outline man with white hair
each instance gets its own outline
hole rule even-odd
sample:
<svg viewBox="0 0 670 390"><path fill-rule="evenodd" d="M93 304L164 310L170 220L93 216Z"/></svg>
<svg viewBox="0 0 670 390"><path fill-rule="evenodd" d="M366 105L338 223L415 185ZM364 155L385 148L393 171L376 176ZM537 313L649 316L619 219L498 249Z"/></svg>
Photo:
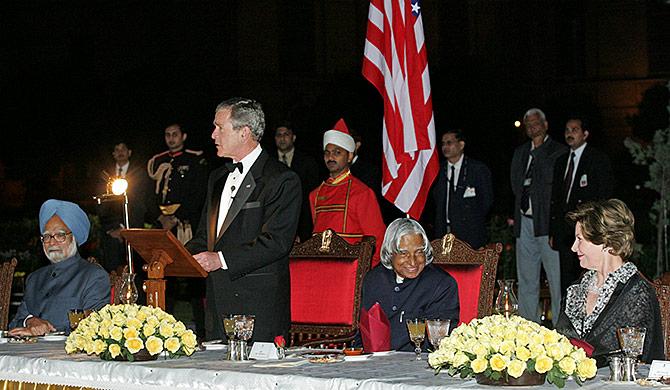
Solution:
<svg viewBox="0 0 670 390"><path fill-rule="evenodd" d="M529 140L516 148L511 165L511 185L515 198L515 216L514 233L517 238L516 247L517 272L519 283L519 315L536 322L540 321L538 310L540 283L540 267L544 267L548 282L551 296L552 319L555 325L560 312L561 292L559 254L549 246L550 209L552 192L552 185L555 161L569 151L566 146L553 140L547 133L548 125L545 115L540 109L532 108L525 113L523 120Z"/></svg>
<svg viewBox="0 0 670 390"><path fill-rule="evenodd" d="M41 268L30 274L27 278L24 299L9 327L11 336L34 336L56 331L69 331L68 311L73 309L84 310L98 310L110 301L110 289L109 276L101 266L87 261L79 255L77 246L85 243L88 238L90 227L89 219L82 209L74 203L59 200L49 199L40 207L39 220L43 250L51 264Z"/></svg>
<svg viewBox="0 0 670 390"><path fill-rule="evenodd" d="M340 119L333 129L326 131L323 138L324 160L330 177L310 193L310 204L315 234L331 228L348 241L354 243L360 241L363 236L374 236L376 241L373 259L373 266L379 263L379 249L383 240L385 228L378 203L374 192L361 181L353 176L349 168L354 157L355 145L354 139L349 133L344 120Z"/></svg>

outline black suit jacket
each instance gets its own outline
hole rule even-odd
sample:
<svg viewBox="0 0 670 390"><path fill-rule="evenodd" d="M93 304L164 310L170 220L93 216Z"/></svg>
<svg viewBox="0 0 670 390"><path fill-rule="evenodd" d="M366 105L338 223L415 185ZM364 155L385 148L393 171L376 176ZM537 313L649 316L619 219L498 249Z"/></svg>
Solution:
<svg viewBox="0 0 670 390"><path fill-rule="evenodd" d="M487 215L493 203L493 188L490 171L486 165L480 161L464 156L453 197L451 201L450 220L450 225L454 235L476 249L485 245L488 241L486 226ZM444 161L433 189L435 204L435 237L441 237L447 232L446 215L446 197L448 189L448 162Z"/></svg>
<svg viewBox="0 0 670 390"><path fill-rule="evenodd" d="M565 219L566 213L575 210L580 203L601 199L609 199L612 195L612 191L614 187L614 178L609 157L601 151L587 144L581 156L575 173L569 198L566 203L565 195L567 190L565 186L564 179L571 152L558 158L555 165L552 193L550 235L554 237L555 245L562 246L571 246L574 240L574 224L568 223Z"/></svg>
<svg viewBox="0 0 670 390"><path fill-rule="evenodd" d="M229 171L225 166L214 171L209 177L206 202L196 234L186 246L191 253L195 254L205 251L222 252L228 268L210 272L207 278L207 309L213 316L213 328L208 329L207 338L222 338L224 334L220 318L221 314L255 314L255 326L252 341L272 341L275 335L287 335L290 324L290 285L288 259L296 231L301 201L301 188L298 176L263 150L242 182L228 212L219 235L215 236L220 197Z"/></svg>
<svg viewBox="0 0 670 390"><path fill-rule="evenodd" d="M298 235L303 241L311 237L313 228L312 220L308 196L310 191L317 187L321 183L318 166L315 159L295 148L294 153L290 169L296 172L300 179L302 187L302 204L299 221L298 230Z"/></svg>

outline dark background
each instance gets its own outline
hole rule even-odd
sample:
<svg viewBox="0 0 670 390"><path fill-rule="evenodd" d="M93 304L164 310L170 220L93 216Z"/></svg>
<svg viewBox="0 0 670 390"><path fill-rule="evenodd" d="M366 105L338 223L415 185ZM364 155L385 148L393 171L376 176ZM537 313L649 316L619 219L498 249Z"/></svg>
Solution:
<svg viewBox="0 0 670 390"><path fill-rule="evenodd" d="M0 5L0 177L3 215L35 215L38 205L49 196L88 203L99 187L98 171L110 162L113 143L125 139L134 149L133 159L143 161L164 149L163 128L173 121L182 121L190 131L186 147L205 150L213 166L217 164L210 136L215 105L224 99L238 95L255 98L265 105L268 127L263 143L273 148L272 128L279 120L290 119L297 125L299 147L319 156L321 133L342 117L365 137L365 151L380 162L382 111L381 97L360 74L368 8L367 1L309 1L263 0L247 2L221 0L161 1L61 1L9 0ZM620 182L616 193L645 215L655 195L634 187L643 183L645 168L634 167L621 142L630 135L646 140L654 130L667 125L667 91L662 86L670 75L670 4L666 1L585 1L425 0L422 6L437 129L460 126L469 134L466 153L487 163L493 171L496 191L495 214L510 214L512 202L507 175L513 149L525 138L512 124L534 105L546 111L552 135L561 140L566 113L577 110L593 116L596 131L592 142L611 153Z"/></svg>

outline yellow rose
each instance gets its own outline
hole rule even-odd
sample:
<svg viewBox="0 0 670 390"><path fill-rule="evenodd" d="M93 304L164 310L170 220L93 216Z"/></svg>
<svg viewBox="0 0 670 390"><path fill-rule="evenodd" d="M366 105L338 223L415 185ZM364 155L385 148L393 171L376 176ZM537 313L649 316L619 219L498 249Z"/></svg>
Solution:
<svg viewBox="0 0 670 390"><path fill-rule="evenodd" d="M500 346L499 352L506 355L509 355L516 350L516 346L513 340L504 340Z"/></svg>
<svg viewBox="0 0 670 390"><path fill-rule="evenodd" d="M105 339L110 338L110 329L106 327L101 327L98 332L98 333L101 337Z"/></svg>
<svg viewBox="0 0 670 390"><path fill-rule="evenodd" d="M156 328L152 326L149 325L151 324L145 324L142 329L143 333L144 336L147 337L154 335L156 331Z"/></svg>
<svg viewBox="0 0 670 390"><path fill-rule="evenodd" d="M189 331L184 332L181 337L182 345L183 343L185 347L191 348L189 349L194 349L197 344L197 340L195 335L191 330L187 330Z"/></svg>
<svg viewBox="0 0 670 390"><path fill-rule="evenodd" d="M139 337L139 333L136 328L132 327L127 328L123 329L123 334L125 339L137 338Z"/></svg>
<svg viewBox="0 0 670 390"><path fill-rule="evenodd" d="M517 346L525 346L529 344L530 340L529 333L521 331L520 331L518 332L517 332L515 341Z"/></svg>
<svg viewBox="0 0 670 390"><path fill-rule="evenodd" d="M507 366L508 360L508 358L500 354L495 354L490 358L489 363L492 369L496 371L500 371L504 370Z"/></svg>
<svg viewBox="0 0 670 390"><path fill-rule="evenodd" d="M160 325L159 331L160 335L166 338L172 337L174 334L174 329L172 325L166 322L161 322Z"/></svg>
<svg viewBox="0 0 670 390"><path fill-rule="evenodd" d="M174 331L175 335L180 336L186 331L186 328L182 321L178 321L174 326Z"/></svg>
<svg viewBox="0 0 670 390"><path fill-rule="evenodd" d="M121 328L117 326L113 326L109 331L110 337L111 338L116 341L120 341L123 337L123 332Z"/></svg>
<svg viewBox="0 0 670 390"><path fill-rule="evenodd" d="M477 357L476 359L471 362L471 367L474 373L479 374L477 373L481 373L485 371L488 365L488 361L486 358L482 357Z"/></svg>
<svg viewBox="0 0 670 390"><path fill-rule="evenodd" d="M88 340L85 336L78 334L76 334L75 339L75 344L79 350L84 350Z"/></svg>
<svg viewBox="0 0 670 390"><path fill-rule="evenodd" d="M65 349L67 354L71 354L77 351L78 350L74 342L72 341L68 338L67 342L66 340Z"/></svg>
<svg viewBox="0 0 670 390"><path fill-rule="evenodd" d="M526 362L518 360L515 359L510 362L507 367L507 371L509 375L515 378L519 378L523 373L526 369L527 365L526 366Z"/></svg>
<svg viewBox="0 0 670 390"><path fill-rule="evenodd" d="M547 346L547 354L555 360L557 360L557 361L561 359L565 356L563 349L560 343L552 343Z"/></svg>
<svg viewBox="0 0 670 390"><path fill-rule="evenodd" d="M529 347L531 354L531 358L536 358L542 355L546 354L545 348L541 345L543 344L536 344L530 343Z"/></svg>
<svg viewBox="0 0 670 390"><path fill-rule="evenodd" d="M568 375L572 375L574 372L576 368L576 363L574 359L568 356L565 357L559 361L559 367L564 373Z"/></svg>
<svg viewBox="0 0 670 390"><path fill-rule="evenodd" d="M535 367L535 371L541 374L544 373L548 372L553 366L553 360L549 357L545 355L541 355L536 358Z"/></svg>
<svg viewBox="0 0 670 390"><path fill-rule="evenodd" d="M163 350L163 343L162 339L159 338L154 336L150 336L147 340L145 345L147 350L150 354L151 355L155 355L162 352Z"/></svg>
<svg viewBox="0 0 670 390"><path fill-rule="evenodd" d="M104 352L107 347L106 343L102 340L100 339L98 339L94 341L94 353L97 355L102 354L100 353Z"/></svg>
<svg viewBox="0 0 670 390"><path fill-rule="evenodd" d="M464 353L459 351L455 354L452 362L453 366L457 367L461 367L462 366L469 361L469 360L468 356Z"/></svg>
<svg viewBox="0 0 670 390"><path fill-rule="evenodd" d="M117 344L110 344L108 348L108 352L109 351L112 358L116 358L120 353L121 351L121 347Z"/></svg>
<svg viewBox="0 0 670 390"><path fill-rule="evenodd" d="M513 341L516 339L517 333L515 328L509 328L504 331L503 339L506 341Z"/></svg>
<svg viewBox="0 0 670 390"><path fill-rule="evenodd" d="M543 332L543 336L544 344L547 345L552 344L558 342L560 335L555 331L546 330Z"/></svg>
<svg viewBox="0 0 670 390"><path fill-rule="evenodd" d="M520 360L525 362L531 358L531 353L529 349L524 346L520 346L515 350L515 354L516 358Z"/></svg>
<svg viewBox="0 0 670 390"><path fill-rule="evenodd" d="M156 316L152 315L151 315L147 317L146 322L146 323L152 325L150 326L155 327L157 328L160 324L160 322Z"/></svg>
<svg viewBox="0 0 670 390"><path fill-rule="evenodd" d="M121 326L125 324L126 320L126 316L122 313L116 313L112 318L112 323L117 326Z"/></svg>
<svg viewBox="0 0 670 390"><path fill-rule="evenodd" d="M94 342L90 339L88 339L84 348L85 352L89 355L93 354L95 350L95 346Z"/></svg>
<svg viewBox="0 0 670 390"><path fill-rule="evenodd" d="M588 358L579 362L577 366L577 374L579 378L583 380L594 377L597 371L596 360Z"/></svg>
<svg viewBox="0 0 670 390"><path fill-rule="evenodd" d="M576 348L572 353L571 351L570 356L576 361L581 361L587 358L585 351L581 348Z"/></svg>
<svg viewBox="0 0 670 390"><path fill-rule="evenodd" d="M176 353L179 349L181 347L181 343L177 337L171 337L167 339L166 338L164 345L165 349L172 353Z"/></svg>
<svg viewBox="0 0 670 390"><path fill-rule="evenodd" d="M530 343L528 344L537 344L542 345L544 342L543 336L541 334L537 333L531 333L530 338Z"/></svg>
<svg viewBox="0 0 670 390"><path fill-rule="evenodd" d="M128 327L132 327L136 329L138 329L142 328L142 322L136 318L134 317L130 317L132 318L128 318L126 325Z"/></svg>
<svg viewBox="0 0 670 390"><path fill-rule="evenodd" d="M474 345L472 352L478 357L485 357L488 353L488 349L485 345L480 342Z"/></svg>
<svg viewBox="0 0 670 390"><path fill-rule="evenodd" d="M131 354L135 354L136 353L144 347L144 345L143 341L139 338L133 338L131 339L126 339L124 346L126 347Z"/></svg>

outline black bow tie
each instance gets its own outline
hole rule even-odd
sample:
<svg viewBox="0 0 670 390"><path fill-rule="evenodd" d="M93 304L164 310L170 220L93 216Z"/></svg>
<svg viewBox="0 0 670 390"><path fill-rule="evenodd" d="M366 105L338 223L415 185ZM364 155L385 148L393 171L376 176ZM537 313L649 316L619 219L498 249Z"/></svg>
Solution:
<svg viewBox="0 0 670 390"><path fill-rule="evenodd" d="M236 163L228 162L230 163L226 163L225 165L229 172L231 172L231 173L235 171L235 169L239 169L239 173L243 173L243 166L242 162L238 162Z"/></svg>

